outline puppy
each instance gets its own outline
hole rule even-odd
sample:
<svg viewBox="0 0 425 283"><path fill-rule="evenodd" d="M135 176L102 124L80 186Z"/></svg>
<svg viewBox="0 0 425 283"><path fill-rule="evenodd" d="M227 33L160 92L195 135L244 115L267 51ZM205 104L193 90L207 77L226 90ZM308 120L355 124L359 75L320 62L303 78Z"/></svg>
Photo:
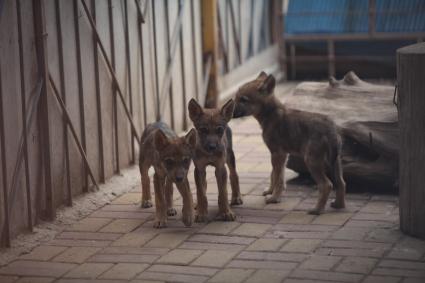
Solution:
<svg viewBox="0 0 425 283"><path fill-rule="evenodd" d="M154 178L154 184L156 211L156 218L154 224L154 228L161 228L166 227L167 221L167 215L172 216L178 214L173 207L173 183L175 183L183 199L182 220L186 226L191 226L193 215L193 202L188 180L187 176L196 142L196 131L193 129L183 137L178 137L164 122L158 122L147 125L141 137L139 164L142 184L142 208L152 207L150 187L150 181L148 173L149 168L153 166L155 171Z"/></svg>
<svg viewBox="0 0 425 283"><path fill-rule="evenodd" d="M230 180L232 191L231 205L238 205L243 204L240 192L238 175L236 171L235 156L232 147L232 139L231 130L227 125L233 115L234 105L233 99L229 101L220 109L204 109L192 98L188 104L189 115L196 129L197 135L197 142L195 150L194 160L195 170L194 174L197 190L197 213L195 217L195 222L203 222L208 221L208 203L206 195L207 184L206 179L206 167L210 165L215 167L215 174L217 182L219 197L218 195L219 214L216 219L227 221L235 221L235 216L229 205L227 191L227 172L225 164L227 164L230 174Z"/></svg>
<svg viewBox="0 0 425 283"><path fill-rule="evenodd" d="M316 206L308 212L312 214L319 214L323 212L330 192L334 186L336 190L336 200L330 205L334 208L345 208L345 183L342 176L341 156L341 139L334 122L324 115L286 108L273 94L275 86L275 77L262 72L256 79L243 85L236 93L234 117L253 115L261 126L263 139L271 153L272 170L270 188L263 194L272 196L266 199L266 203L275 203L280 201L281 192L285 189L284 172L288 154L301 156L318 186L320 194Z"/></svg>

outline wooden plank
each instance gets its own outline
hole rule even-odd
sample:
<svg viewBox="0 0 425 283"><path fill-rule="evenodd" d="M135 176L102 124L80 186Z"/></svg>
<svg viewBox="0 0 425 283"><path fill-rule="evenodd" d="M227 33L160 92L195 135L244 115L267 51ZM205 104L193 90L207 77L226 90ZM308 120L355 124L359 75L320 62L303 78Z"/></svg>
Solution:
<svg viewBox="0 0 425 283"><path fill-rule="evenodd" d="M217 107L218 103L218 96L219 96L217 83L218 73L217 65L218 55L218 33L217 26L218 28L217 17L217 0L204 0L201 5L202 15L202 47L204 62L204 67L207 62L207 58L211 57L211 66L210 71L208 75L207 87L205 103L205 107L209 108L213 108Z"/></svg>

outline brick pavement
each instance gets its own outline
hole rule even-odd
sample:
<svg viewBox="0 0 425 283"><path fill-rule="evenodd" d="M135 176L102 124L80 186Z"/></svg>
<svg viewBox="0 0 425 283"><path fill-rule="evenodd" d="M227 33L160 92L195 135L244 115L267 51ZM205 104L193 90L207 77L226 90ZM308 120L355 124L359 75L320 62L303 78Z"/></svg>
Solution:
<svg viewBox="0 0 425 283"><path fill-rule="evenodd" d="M0 268L0 282L68 282L188 282L283 282L287 283L328 282L425 282L425 242L402 234L398 229L398 201L396 196L351 193L347 195L347 209L338 212L329 208L324 215L314 216L306 214L306 210L314 204L317 195L312 186L290 182L281 203L265 205L261 192L268 186L270 170L270 155L261 140L259 128L254 120L247 119L233 122L236 155L244 201L244 205L233 209L238 216L236 222L211 222L207 224L196 224L190 228L184 228L180 220L181 202L178 192L174 194L178 216L170 218L168 228L159 230L152 228L153 209L139 209L140 187L135 188L75 224L68 227L53 240L36 247L33 251ZM208 171L208 195L211 219L217 211L217 191L212 170ZM195 189L193 179L191 175L191 187ZM289 171L287 176L294 176Z"/></svg>

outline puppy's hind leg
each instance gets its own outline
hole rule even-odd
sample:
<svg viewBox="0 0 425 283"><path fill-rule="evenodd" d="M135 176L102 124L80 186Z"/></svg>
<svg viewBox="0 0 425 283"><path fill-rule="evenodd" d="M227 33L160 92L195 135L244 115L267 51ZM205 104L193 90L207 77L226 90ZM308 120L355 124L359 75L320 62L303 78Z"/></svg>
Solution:
<svg viewBox="0 0 425 283"><path fill-rule="evenodd" d="M142 183L142 194L141 207L143 208L147 208L152 207L151 193L150 188L150 179L148 174L149 166L145 163L140 161L141 185Z"/></svg>
<svg viewBox="0 0 425 283"><path fill-rule="evenodd" d="M266 203L276 203L280 202L280 199L282 192L285 188L284 167L285 169L288 154L285 152L274 152L271 157L272 161L272 167L273 167L271 175L271 183L269 189L263 193L263 195L272 194L269 198L266 198Z"/></svg>
<svg viewBox="0 0 425 283"><path fill-rule="evenodd" d="M229 170L229 175L231 188L232 192L231 205L239 205L243 204L242 195L241 197L239 182L239 178L236 169L235 155L234 154L233 149L228 149L227 163Z"/></svg>
<svg viewBox="0 0 425 283"><path fill-rule="evenodd" d="M335 162L333 170L334 178L334 185L336 192L336 197L335 201L331 203L331 207L338 209L345 208L345 199L346 185L343 176L342 166L340 157L339 154Z"/></svg>
<svg viewBox="0 0 425 283"><path fill-rule="evenodd" d="M326 170L325 170L323 162L316 162L306 162L307 166L308 167L312 177L317 184L319 191L319 195L318 200L316 206L312 209L308 211L309 214L318 215L324 212L325 206L333 186L332 183L326 175Z"/></svg>

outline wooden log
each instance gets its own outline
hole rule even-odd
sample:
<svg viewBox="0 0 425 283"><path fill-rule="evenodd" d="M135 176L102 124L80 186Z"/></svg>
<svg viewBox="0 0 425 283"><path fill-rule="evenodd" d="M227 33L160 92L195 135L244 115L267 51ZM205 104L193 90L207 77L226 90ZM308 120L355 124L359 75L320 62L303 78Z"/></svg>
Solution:
<svg viewBox="0 0 425 283"><path fill-rule="evenodd" d="M397 49L397 71L398 93L398 104L400 127L400 187L399 191L400 201L400 227L402 231L410 235L425 239L425 176L424 172L425 156L425 97L424 92L425 86L425 82L423 70L425 69L425 44L424 42Z"/></svg>
<svg viewBox="0 0 425 283"><path fill-rule="evenodd" d="M343 140L342 160L344 172L344 177L350 189L372 190L379 191L394 191L398 185L398 125L397 112L393 102L394 87L390 86L371 84L363 81L353 72L348 72L341 81L331 77L328 83L318 82L306 82L298 85L291 96L284 101L288 107L325 114L334 120L339 127ZM290 156L287 167L302 174L308 173L302 159L295 156Z"/></svg>

